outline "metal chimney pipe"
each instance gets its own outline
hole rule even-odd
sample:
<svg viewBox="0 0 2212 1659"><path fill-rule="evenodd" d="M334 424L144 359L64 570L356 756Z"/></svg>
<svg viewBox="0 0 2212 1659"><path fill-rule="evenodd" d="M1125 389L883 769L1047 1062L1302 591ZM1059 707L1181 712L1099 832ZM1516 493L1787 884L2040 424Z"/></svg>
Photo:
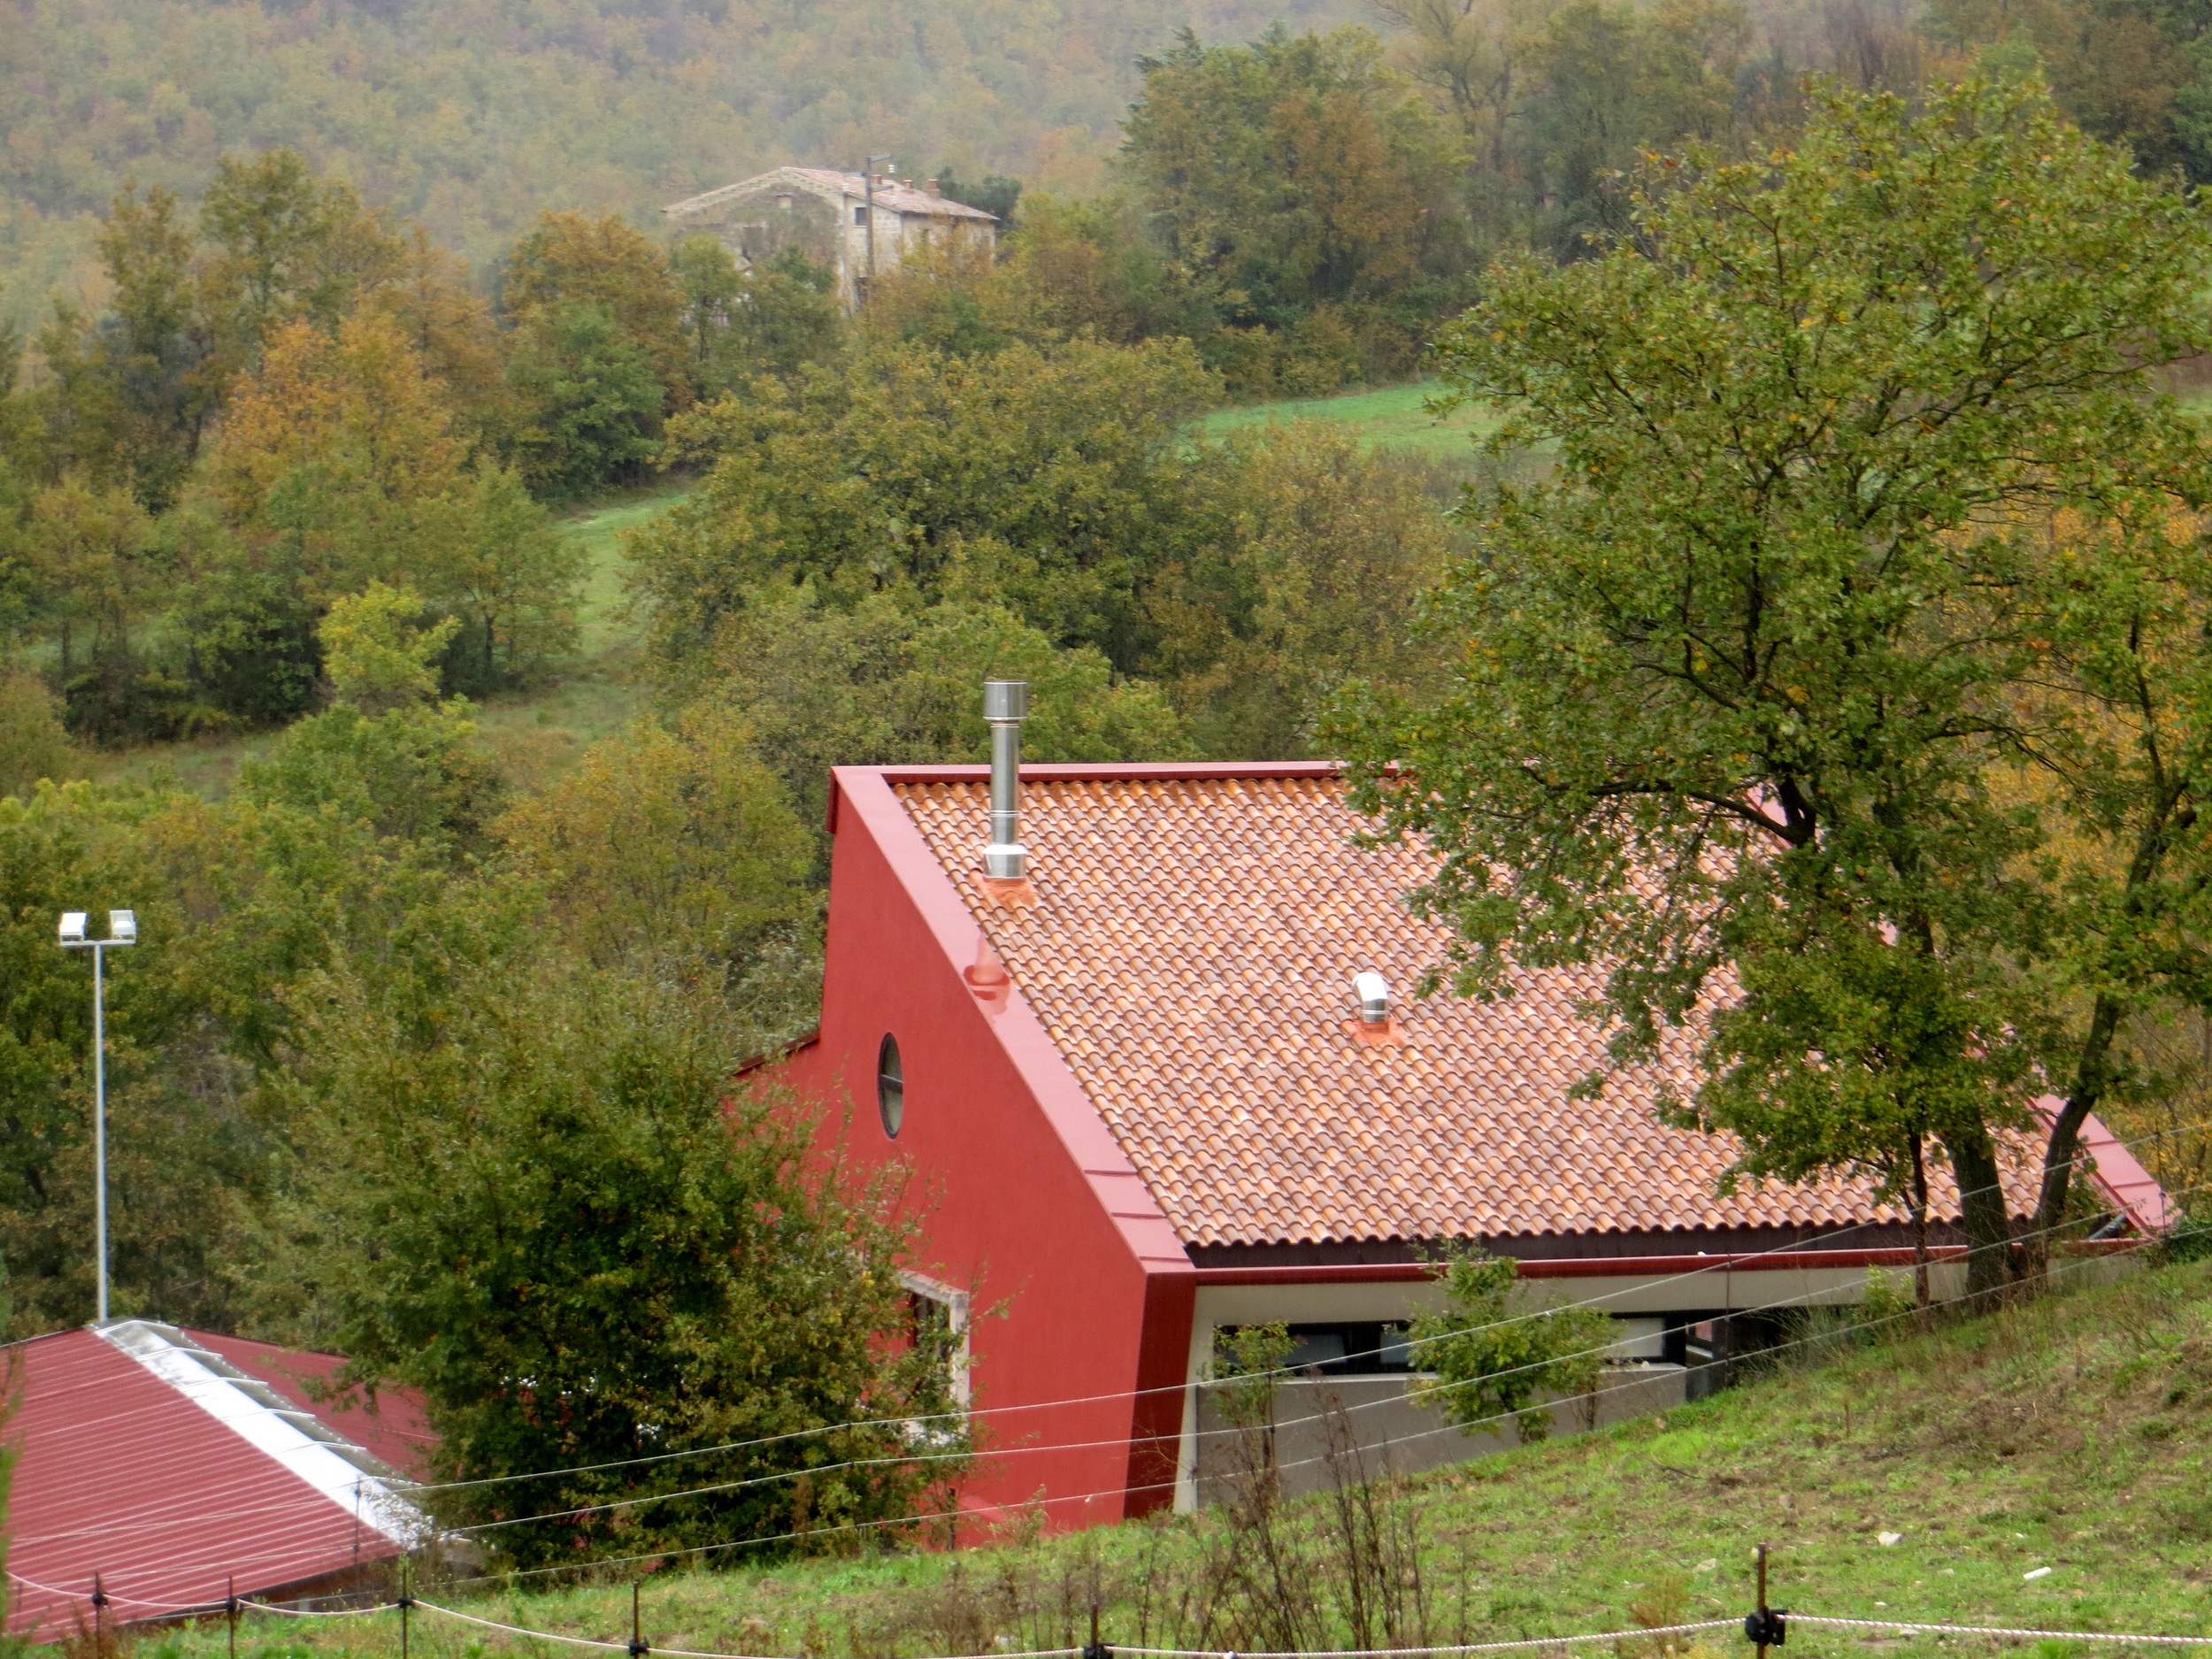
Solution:
<svg viewBox="0 0 2212 1659"><path fill-rule="evenodd" d="M991 727L990 840L985 849L986 875L999 879L1020 879L1026 875L1026 849L1020 844L1019 783L1020 727L1027 714L1028 686L1025 680L991 680L984 683L984 716Z"/></svg>

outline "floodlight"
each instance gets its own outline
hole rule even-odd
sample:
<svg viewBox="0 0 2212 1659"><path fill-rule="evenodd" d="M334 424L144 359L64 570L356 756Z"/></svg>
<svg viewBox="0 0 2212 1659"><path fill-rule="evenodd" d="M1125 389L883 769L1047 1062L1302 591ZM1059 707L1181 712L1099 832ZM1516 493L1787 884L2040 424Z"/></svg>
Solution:
<svg viewBox="0 0 2212 1659"><path fill-rule="evenodd" d="M134 911L131 910L111 910L109 913L109 925L111 938L114 942L128 944L136 942L137 933Z"/></svg>
<svg viewBox="0 0 2212 1659"><path fill-rule="evenodd" d="M82 912L65 912L60 917L58 933L60 941L65 943L84 941L86 934L87 914Z"/></svg>

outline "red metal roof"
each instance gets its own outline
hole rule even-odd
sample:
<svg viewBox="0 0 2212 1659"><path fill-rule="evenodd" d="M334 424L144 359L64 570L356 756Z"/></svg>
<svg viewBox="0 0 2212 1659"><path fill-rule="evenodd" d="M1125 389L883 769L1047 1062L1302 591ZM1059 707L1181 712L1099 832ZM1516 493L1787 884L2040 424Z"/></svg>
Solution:
<svg viewBox="0 0 2212 1659"><path fill-rule="evenodd" d="M376 1499L375 1461L360 1456L360 1441L377 1440L396 1462L418 1463L425 1438L419 1401L387 1394L375 1417L313 1405L300 1383L335 1368L336 1358L134 1321L31 1340L4 1351L16 1405L4 1433L19 1452L7 1509L8 1631L36 1640L58 1640L91 1617L88 1598L96 1571L112 1602L107 1617L121 1622L221 1602L233 1578L242 1596L308 1584L399 1553L404 1528ZM342 1497L349 1473L366 1500ZM257 1398L253 1380L275 1391L276 1402ZM224 1375L224 1360L251 1381Z"/></svg>

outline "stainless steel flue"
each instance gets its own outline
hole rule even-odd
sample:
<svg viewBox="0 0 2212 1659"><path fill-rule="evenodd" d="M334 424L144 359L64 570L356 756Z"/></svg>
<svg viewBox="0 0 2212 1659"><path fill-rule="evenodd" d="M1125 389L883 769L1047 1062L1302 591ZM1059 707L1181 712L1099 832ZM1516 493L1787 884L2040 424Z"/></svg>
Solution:
<svg viewBox="0 0 2212 1659"><path fill-rule="evenodd" d="M1020 727L1027 714L1028 686L1025 680L991 680L984 683L984 715L991 728L991 778L988 843L985 849L986 875L998 879L1019 879L1026 875L1026 851L1020 842L1020 792L1019 779Z"/></svg>

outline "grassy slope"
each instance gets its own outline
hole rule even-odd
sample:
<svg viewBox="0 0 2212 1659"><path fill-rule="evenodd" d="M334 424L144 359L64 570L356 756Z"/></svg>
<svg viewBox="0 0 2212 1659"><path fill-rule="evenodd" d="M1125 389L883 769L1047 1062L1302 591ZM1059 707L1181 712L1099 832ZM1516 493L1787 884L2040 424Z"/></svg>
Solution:
<svg viewBox="0 0 2212 1659"><path fill-rule="evenodd" d="M1926 1336L1855 1350L1655 1418L1459 1466L1416 1483L1438 1641L1500 1640L1632 1625L1638 1606L1655 1622L1739 1616L1749 1603L1751 1545L1775 1547L1774 1602L1807 1613L2032 1627L2212 1634L2212 1263L2083 1290ZM1151 1561L1156 1605L1193 1555L1188 1521L956 1555L892 1554L660 1575L644 1593L645 1634L660 1646L764 1654L960 1651L947 1631L1018 1648L1082 1638L1056 1606L1090 1548L1101 1550L1113 1600L1103 1624L1108 1640L1137 1640L1129 1594ZM484 1617L600 1639L627 1634L629 1592L621 1585L488 1595L457 1603ZM254 1626L250 1655L396 1655L393 1616ZM1930 1654L1989 1648L1986 1639L1900 1639L1798 1626L1786 1651L1805 1659L1901 1646ZM480 1636L496 1651L586 1652L499 1637L423 1615L414 1625L412 1653L465 1656ZM165 1640L186 1659L220 1653L219 1625ZM993 1619L993 1586L1027 1585L1028 1616ZM1718 1631L1710 1646L1733 1654L1740 1641ZM2042 1659L2063 1659L2072 1649L2046 1642Z"/></svg>
<svg viewBox="0 0 2212 1659"><path fill-rule="evenodd" d="M1439 418L1424 406L1440 389L1433 381L1414 383L1317 399L1292 400L1225 409L1205 418L1200 424L1205 434L1220 439L1243 428L1288 419L1308 420L1354 429L1371 442L1410 451L1432 459L1449 462L1471 457L1472 442L1491 422L1464 408Z"/></svg>
<svg viewBox="0 0 2212 1659"><path fill-rule="evenodd" d="M563 526L590 555L580 608L581 636L580 656L561 678L531 692L494 697L480 705L479 718L484 741L526 783L552 775L599 739L621 728L637 710L639 700L633 678L637 655L637 630L626 617L621 535L665 511L688 488L688 483L660 487L579 511ZM242 760L265 749L273 734L266 732L94 755L92 774L104 781L171 774L186 787L212 799L224 795Z"/></svg>
<svg viewBox="0 0 2212 1659"><path fill-rule="evenodd" d="M562 678L534 691L487 700L479 714L485 741L525 785L557 773L593 742L626 725L640 706L633 678L637 655L637 628L626 618L620 536L664 512L690 488L687 482L664 485L584 509L567 519L567 527L592 556L583 595L581 652ZM1321 399L1293 400L1218 411L1200 423L1207 435L1219 437L1261 424L1287 419L1310 420L1352 429L1367 442L1408 451L1449 469L1472 465L1472 437L1486 423L1464 410L1439 419L1422 407L1434 383L1412 384ZM171 775L184 787L211 799L224 795L242 760L265 749L273 734L258 733L97 754L88 763L92 775L105 781Z"/></svg>

